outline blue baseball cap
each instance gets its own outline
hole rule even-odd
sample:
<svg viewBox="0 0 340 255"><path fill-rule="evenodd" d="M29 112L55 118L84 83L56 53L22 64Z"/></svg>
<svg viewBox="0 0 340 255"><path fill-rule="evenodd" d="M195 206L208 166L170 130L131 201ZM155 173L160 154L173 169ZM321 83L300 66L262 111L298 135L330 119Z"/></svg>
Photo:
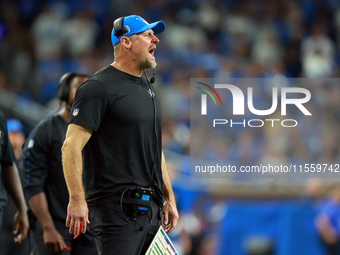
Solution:
<svg viewBox="0 0 340 255"><path fill-rule="evenodd" d="M111 39L113 46L114 46L119 43L122 36L124 36L128 37L134 34L143 32L147 30L152 29L154 32L154 34L158 34L163 32L165 29L165 23L162 21L158 21L150 24L141 17L137 15L133 15L125 17L124 16L122 23L122 27L125 27L128 31L124 34L117 36L114 35L115 31L113 27L111 34Z"/></svg>
<svg viewBox="0 0 340 255"><path fill-rule="evenodd" d="M19 120L15 119L11 119L7 120L7 128L9 133L14 132L20 132L24 133L24 129L25 129L23 124Z"/></svg>

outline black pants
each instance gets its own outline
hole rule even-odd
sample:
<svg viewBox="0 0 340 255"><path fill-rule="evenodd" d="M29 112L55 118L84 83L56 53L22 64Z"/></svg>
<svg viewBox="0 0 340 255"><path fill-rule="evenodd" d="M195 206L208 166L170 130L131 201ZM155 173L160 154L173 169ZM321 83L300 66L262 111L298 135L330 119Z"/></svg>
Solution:
<svg viewBox="0 0 340 255"><path fill-rule="evenodd" d="M162 209L153 202L152 203L152 218L150 211L147 215L140 215L136 218L138 223L130 223L125 220L120 208L120 204L116 202L106 202L96 206L89 206L90 227L95 237L98 255L144 255L147 250L161 223L161 217ZM150 227L140 227L149 225L151 218L153 219Z"/></svg>
<svg viewBox="0 0 340 255"><path fill-rule="evenodd" d="M40 224L37 222L36 226L36 230L35 239L37 249L40 255L56 255L54 254L63 255L93 255L97 254L93 235L88 228L85 234L82 234L75 239L73 239L73 234L68 233L68 229L66 226L62 228L58 227L59 233L63 236L65 244L73 250L71 251L67 250L63 250L63 251L59 253L55 253L47 248L44 243L43 236L43 230Z"/></svg>
<svg viewBox="0 0 340 255"><path fill-rule="evenodd" d="M3 255L17 254L24 255L29 255L30 253L30 245L29 240L28 238L24 239L22 243L20 244L14 242L14 237L17 236L12 233L12 232L14 224L14 219L13 221L14 216L17 211L12 201L8 200L7 204L4 209L2 224L0 224L0 254Z"/></svg>

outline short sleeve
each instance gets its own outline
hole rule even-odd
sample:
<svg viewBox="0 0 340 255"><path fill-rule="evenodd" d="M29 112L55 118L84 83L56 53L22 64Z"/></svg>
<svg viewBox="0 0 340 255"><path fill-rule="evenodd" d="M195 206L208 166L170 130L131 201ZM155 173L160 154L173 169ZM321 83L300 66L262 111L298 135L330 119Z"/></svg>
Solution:
<svg viewBox="0 0 340 255"><path fill-rule="evenodd" d="M26 193L27 193L29 198L33 197L34 195L44 191L45 183L46 179L48 175L48 144L47 137L42 127L37 126L32 132L28 138L24 146L23 155L24 156L23 165L26 179L25 186Z"/></svg>
<svg viewBox="0 0 340 255"><path fill-rule="evenodd" d="M68 123L72 123L88 127L96 132L102 120L106 110L107 106L107 96L105 90L99 82L92 80L88 80L77 89L75 99L73 105L71 109L70 116Z"/></svg>

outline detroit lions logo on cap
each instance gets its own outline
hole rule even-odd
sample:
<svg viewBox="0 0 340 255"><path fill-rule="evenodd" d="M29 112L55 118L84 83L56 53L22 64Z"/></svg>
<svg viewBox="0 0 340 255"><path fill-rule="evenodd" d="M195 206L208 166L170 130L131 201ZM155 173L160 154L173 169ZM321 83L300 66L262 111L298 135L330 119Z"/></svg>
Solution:
<svg viewBox="0 0 340 255"><path fill-rule="evenodd" d="M126 25L123 26L126 28L127 32L121 35L128 35L130 32L130 27Z"/></svg>

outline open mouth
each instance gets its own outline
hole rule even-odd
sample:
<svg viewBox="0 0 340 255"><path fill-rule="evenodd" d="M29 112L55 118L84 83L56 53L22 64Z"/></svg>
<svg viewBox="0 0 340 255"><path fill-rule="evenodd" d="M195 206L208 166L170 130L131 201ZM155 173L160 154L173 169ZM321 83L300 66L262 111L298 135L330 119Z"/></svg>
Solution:
<svg viewBox="0 0 340 255"><path fill-rule="evenodd" d="M154 53L155 49L154 47L153 49L149 50L149 54L153 57L154 57Z"/></svg>

